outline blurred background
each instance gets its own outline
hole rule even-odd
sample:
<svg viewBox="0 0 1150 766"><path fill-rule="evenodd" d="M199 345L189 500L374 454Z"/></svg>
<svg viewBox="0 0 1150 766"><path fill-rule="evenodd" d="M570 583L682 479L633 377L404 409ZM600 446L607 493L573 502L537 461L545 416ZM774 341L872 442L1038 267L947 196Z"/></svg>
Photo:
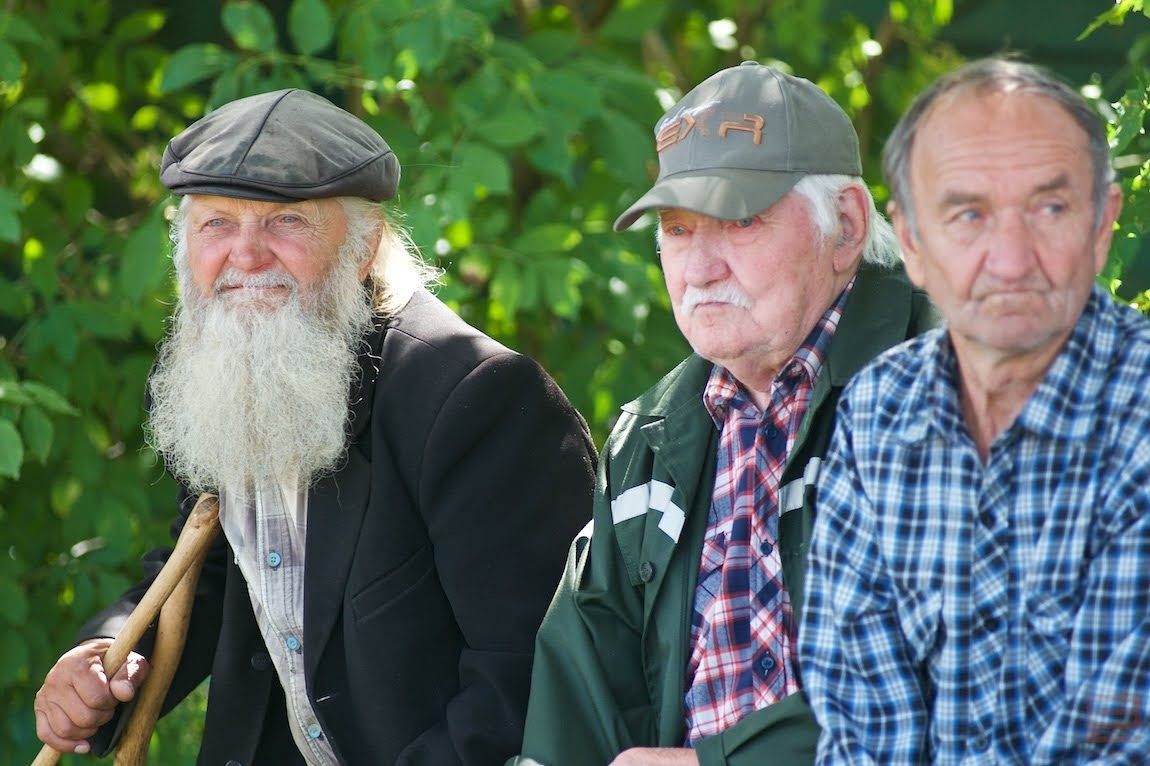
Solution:
<svg viewBox="0 0 1150 766"><path fill-rule="evenodd" d="M649 186L656 168L652 131L655 121L684 91L719 69L752 58L816 81L851 114L862 140L865 172L882 207L887 195L879 174L880 148L898 116L921 87L967 58L1012 51L1055 70L1096 104L1109 126L1127 200L1104 283L1121 299L1147 310L1150 262L1142 242L1149 215L1146 115L1150 24L1138 0L237 0L224 3L141 0L4 0L0 16L0 766L30 763L38 750L31 702L42 678L85 617L137 578L140 553L166 539L176 489L141 438L143 386L174 297L167 254L166 212L171 201L155 177L166 140L213 107L237 97L284 87L307 87L366 119L388 140L404 166L396 209L427 260L444 270L439 295L470 322L545 365L585 415L601 445L619 405L640 393L688 352L674 325L656 260L651 219L621 236L610 231L614 217ZM152 741L152 764L194 763L204 701L202 689L161 723Z"/></svg>

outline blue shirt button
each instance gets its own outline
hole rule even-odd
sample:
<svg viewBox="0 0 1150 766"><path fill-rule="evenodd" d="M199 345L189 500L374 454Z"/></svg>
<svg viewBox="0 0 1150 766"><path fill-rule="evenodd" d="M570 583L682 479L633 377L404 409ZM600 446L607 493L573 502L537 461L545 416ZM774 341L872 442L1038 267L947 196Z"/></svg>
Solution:
<svg viewBox="0 0 1150 766"><path fill-rule="evenodd" d="M761 665L764 670L769 670L773 668L775 664L774 658L769 655L764 655L760 661Z"/></svg>
<svg viewBox="0 0 1150 766"><path fill-rule="evenodd" d="M294 652L299 650L301 646L301 643L297 637L291 635L286 641L286 645L288 649Z"/></svg>
<svg viewBox="0 0 1150 766"><path fill-rule="evenodd" d="M322 735L322 731L321 727L317 724L312 724L307 727L306 731L309 737L313 739L318 739Z"/></svg>
<svg viewBox="0 0 1150 766"><path fill-rule="evenodd" d="M272 551L267 554L266 560L268 565L273 568L278 568L282 562L282 557L277 551Z"/></svg>

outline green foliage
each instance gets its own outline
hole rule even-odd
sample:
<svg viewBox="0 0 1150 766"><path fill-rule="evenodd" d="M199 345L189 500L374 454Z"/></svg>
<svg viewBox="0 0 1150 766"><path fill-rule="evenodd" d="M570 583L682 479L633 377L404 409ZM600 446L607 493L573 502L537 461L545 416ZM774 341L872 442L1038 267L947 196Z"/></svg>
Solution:
<svg viewBox="0 0 1150 766"><path fill-rule="evenodd" d="M656 165L651 130L665 107L711 72L749 58L776 63L818 82L852 114L860 134L866 174L877 181L881 143L913 94L960 58L935 38L955 12L951 0L890 0L878 22L867 23L824 0L673 0L233 0L208 6L136 0L35 0L11 5L0 19L0 547L0 766L29 763L37 749L31 702L43 676L84 619L138 576L138 555L164 539L176 490L142 439L143 385L174 294L165 257L167 195L155 176L165 141L207 110L240 96L282 87L312 88L362 117L385 136L405 165L398 208L423 254L446 272L439 294L468 321L544 363L587 417L601 443L622 403L642 391L685 355L656 263L651 223L620 235L610 229L615 216L648 187ZM1123 175L1128 201L1109 279L1120 280L1145 231L1147 167L1141 160L1147 89L1138 81L1113 110L1114 136L1131 168ZM202 690L161 723L151 747L154 764L193 762L205 700Z"/></svg>

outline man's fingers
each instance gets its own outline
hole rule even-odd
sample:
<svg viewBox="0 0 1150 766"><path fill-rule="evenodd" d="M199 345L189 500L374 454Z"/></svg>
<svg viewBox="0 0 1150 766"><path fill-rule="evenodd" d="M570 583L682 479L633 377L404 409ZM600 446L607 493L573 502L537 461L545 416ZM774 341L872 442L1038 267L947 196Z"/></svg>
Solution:
<svg viewBox="0 0 1150 766"><path fill-rule="evenodd" d="M40 693L35 699L34 708L38 738L43 742L59 752L86 753L91 749L86 737L95 733L96 727L88 728L78 727L60 706L44 699Z"/></svg>

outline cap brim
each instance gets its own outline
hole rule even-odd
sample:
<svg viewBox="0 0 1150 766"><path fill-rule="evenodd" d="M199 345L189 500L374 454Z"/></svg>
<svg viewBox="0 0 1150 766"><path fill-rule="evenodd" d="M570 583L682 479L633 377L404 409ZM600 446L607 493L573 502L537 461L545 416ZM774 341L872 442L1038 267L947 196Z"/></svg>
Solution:
<svg viewBox="0 0 1150 766"><path fill-rule="evenodd" d="M659 180L652 188L618 217L614 224L614 231L621 232L627 229L647 211L655 209L682 209L719 219L734 220L755 215L770 207L794 187L794 185L809 173L724 168L682 172Z"/></svg>
<svg viewBox="0 0 1150 766"><path fill-rule="evenodd" d="M226 197L257 201L276 202L286 203L304 201L304 197L292 197L280 194L264 189L237 185L207 184L200 185L187 185L172 189L172 193L177 196L198 195Z"/></svg>

